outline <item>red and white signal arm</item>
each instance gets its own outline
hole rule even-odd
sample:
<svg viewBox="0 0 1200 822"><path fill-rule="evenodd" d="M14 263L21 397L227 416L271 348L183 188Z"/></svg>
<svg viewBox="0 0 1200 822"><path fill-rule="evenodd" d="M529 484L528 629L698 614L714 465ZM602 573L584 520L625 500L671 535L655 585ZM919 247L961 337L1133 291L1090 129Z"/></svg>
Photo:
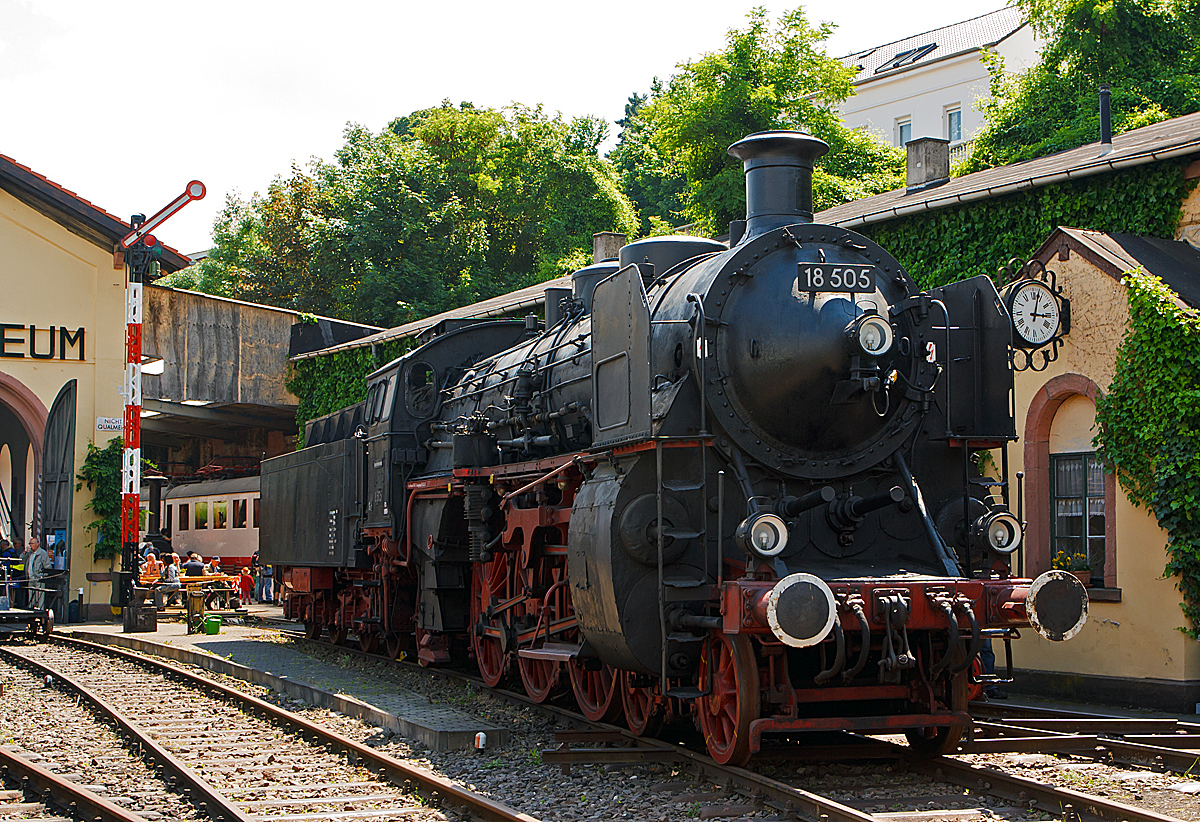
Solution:
<svg viewBox="0 0 1200 822"><path fill-rule="evenodd" d="M203 183L197 180L193 180L187 184L185 191L157 213L148 219L124 238L121 243L123 248L128 248L133 245L155 228L167 220L171 216L192 201L202 199L206 193L206 189Z"/></svg>

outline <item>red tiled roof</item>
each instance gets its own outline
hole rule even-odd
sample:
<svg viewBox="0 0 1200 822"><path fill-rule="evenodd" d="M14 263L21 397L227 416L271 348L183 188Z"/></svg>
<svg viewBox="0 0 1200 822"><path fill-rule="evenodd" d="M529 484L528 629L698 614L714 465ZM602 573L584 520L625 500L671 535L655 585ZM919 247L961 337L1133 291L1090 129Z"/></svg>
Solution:
<svg viewBox="0 0 1200 822"><path fill-rule="evenodd" d="M113 243L128 234L131 229L129 223L81 196L6 155L0 154L0 187L56 220L75 233L107 249L106 242ZM166 271L178 270L192 263L188 257L172 247L164 245L163 266Z"/></svg>

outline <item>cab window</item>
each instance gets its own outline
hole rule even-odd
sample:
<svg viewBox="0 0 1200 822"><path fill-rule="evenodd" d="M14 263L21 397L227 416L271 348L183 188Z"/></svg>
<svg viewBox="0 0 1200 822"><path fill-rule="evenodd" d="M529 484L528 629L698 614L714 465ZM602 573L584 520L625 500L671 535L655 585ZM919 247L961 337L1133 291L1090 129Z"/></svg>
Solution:
<svg viewBox="0 0 1200 822"><path fill-rule="evenodd" d="M407 393L409 410L414 416L423 417L432 414L436 407L437 392L436 387L436 371L429 363L419 362L413 364L409 369L406 389Z"/></svg>

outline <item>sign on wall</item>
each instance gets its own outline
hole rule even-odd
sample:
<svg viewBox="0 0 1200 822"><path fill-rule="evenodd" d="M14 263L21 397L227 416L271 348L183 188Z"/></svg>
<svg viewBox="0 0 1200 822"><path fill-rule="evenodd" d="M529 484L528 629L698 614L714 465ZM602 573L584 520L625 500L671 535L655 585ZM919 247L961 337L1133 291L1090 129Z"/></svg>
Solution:
<svg viewBox="0 0 1200 822"><path fill-rule="evenodd" d="M9 323L0 323L0 357L11 358L54 359L65 360L69 359L85 360L85 330L82 326L72 331L67 327L49 326L40 330L34 323L29 325Z"/></svg>
<svg viewBox="0 0 1200 822"><path fill-rule="evenodd" d="M96 431L103 431L121 432L123 429L124 418L102 417L98 416L96 419Z"/></svg>

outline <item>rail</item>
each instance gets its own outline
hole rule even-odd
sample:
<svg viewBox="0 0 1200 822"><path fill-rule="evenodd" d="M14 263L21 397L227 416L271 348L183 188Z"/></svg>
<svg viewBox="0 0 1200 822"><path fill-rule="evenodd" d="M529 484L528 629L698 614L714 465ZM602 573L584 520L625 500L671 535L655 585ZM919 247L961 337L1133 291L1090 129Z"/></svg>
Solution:
<svg viewBox="0 0 1200 822"><path fill-rule="evenodd" d="M165 663L113 647L55 635L51 641L69 647L101 653L150 669L165 678L173 679L243 706L247 711L286 726L303 737L345 754L350 760L402 783L416 786L419 793L428 800L467 810L471 817L486 822L539 822L535 817L519 812L501 803L463 788L447 779L361 744L287 710L220 683ZM140 744L148 758L161 765L205 800L208 814L233 822L254 822L255 816L246 814L224 795L148 735L145 730L95 693L59 671L7 648L0 648L0 655L49 675L76 692Z"/></svg>

